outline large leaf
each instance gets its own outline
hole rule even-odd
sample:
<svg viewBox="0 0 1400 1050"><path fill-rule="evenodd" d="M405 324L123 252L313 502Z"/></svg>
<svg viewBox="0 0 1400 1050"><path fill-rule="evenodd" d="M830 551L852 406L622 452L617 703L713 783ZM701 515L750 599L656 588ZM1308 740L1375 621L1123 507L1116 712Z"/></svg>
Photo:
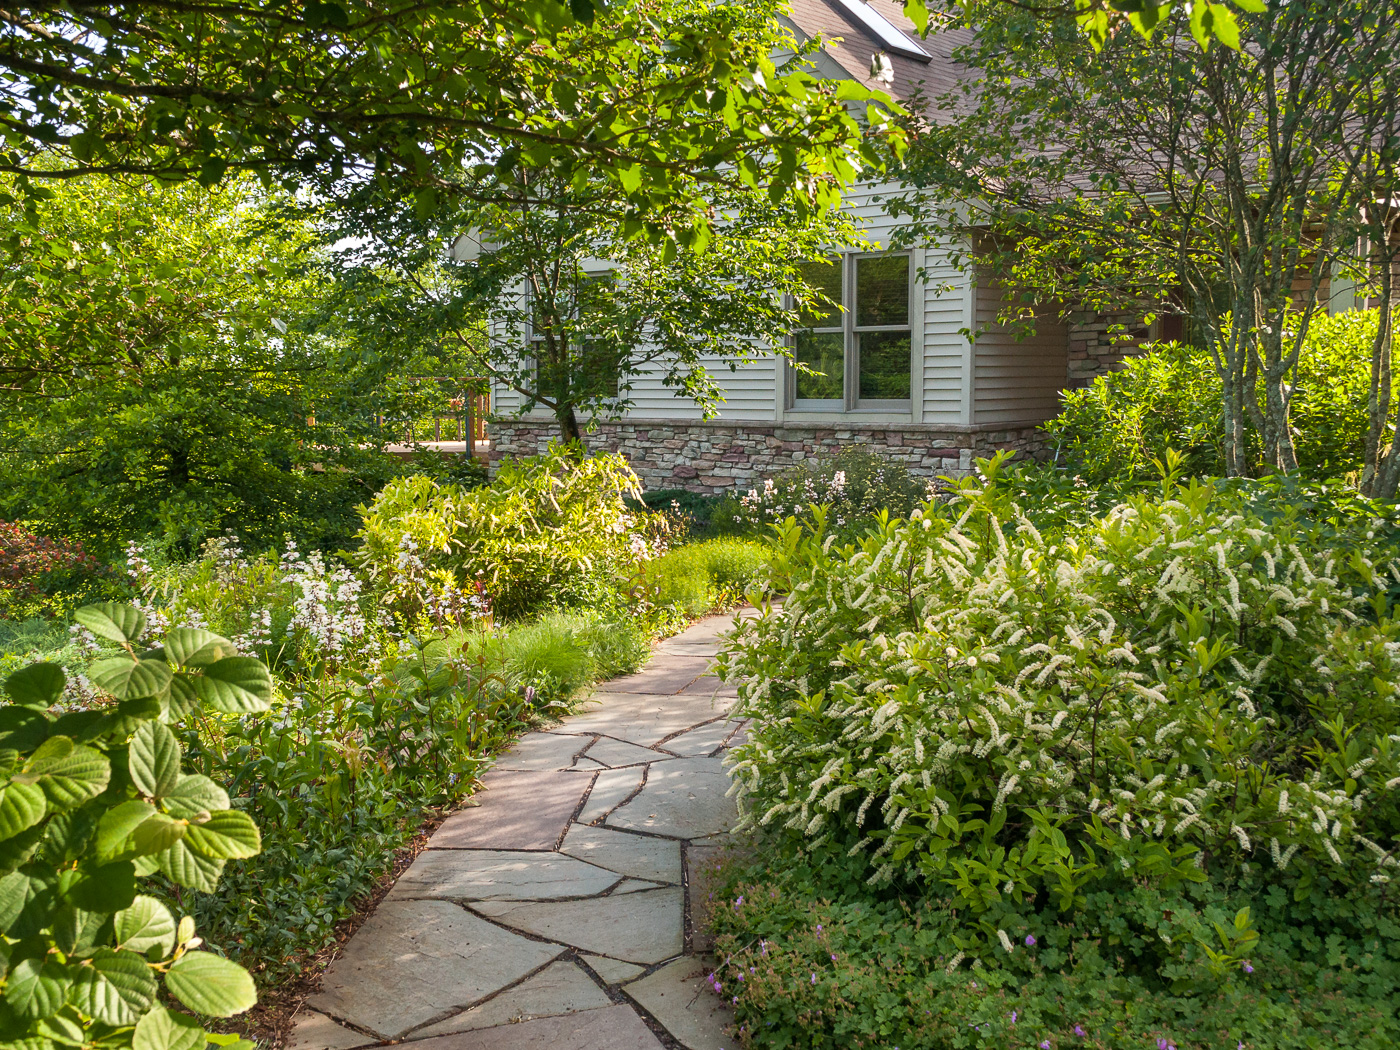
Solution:
<svg viewBox="0 0 1400 1050"><path fill-rule="evenodd" d="M184 667L204 667L225 658L237 655L237 650L231 642L211 632L192 628L177 628L168 632L161 642L170 663Z"/></svg>
<svg viewBox="0 0 1400 1050"><path fill-rule="evenodd" d="M59 808L72 808L94 797L105 789L110 779L110 766L105 754L84 745L77 745L67 736L53 736L35 750L21 772L13 778L15 782L32 784L36 783L42 788L50 803Z"/></svg>
<svg viewBox="0 0 1400 1050"><path fill-rule="evenodd" d="M130 606L113 603L101 603L82 607L75 611L74 619L98 637L118 643L135 642L143 633L145 626L145 617L140 611Z"/></svg>
<svg viewBox="0 0 1400 1050"><path fill-rule="evenodd" d="M47 808L44 792L37 785L12 782L0 792L0 840L11 838L42 820Z"/></svg>
<svg viewBox="0 0 1400 1050"><path fill-rule="evenodd" d="M174 819L162 813L157 812L136 828L132 836L132 843L139 855L159 854L181 840L187 832L189 825L184 821Z"/></svg>
<svg viewBox="0 0 1400 1050"><path fill-rule="evenodd" d="M42 662L29 665L11 674L5 681L6 691L17 704L46 709L58 702L62 695L66 682L65 672L59 664Z"/></svg>
<svg viewBox="0 0 1400 1050"><path fill-rule="evenodd" d="M137 896L131 906L120 912L114 917L114 930L118 947L145 955L155 948L160 948L159 957L168 956L175 946L176 924L168 909L156 898L144 896Z"/></svg>
<svg viewBox="0 0 1400 1050"><path fill-rule="evenodd" d="M31 958L19 962L10 973L5 990L5 1001L18 1012L32 1019L38 1019L53 1016L62 1006L73 983L69 968L54 961Z"/></svg>
<svg viewBox="0 0 1400 1050"><path fill-rule="evenodd" d="M172 676L170 669L164 662L152 660L137 660L119 656L99 661L92 666L89 677L95 685L119 699L126 700L150 697L161 697L168 690Z"/></svg>
<svg viewBox="0 0 1400 1050"><path fill-rule="evenodd" d="M129 770L137 789L147 796L159 799L174 788L180 779L181 747L169 728L160 722L151 721L143 723L136 731L129 745Z"/></svg>
<svg viewBox="0 0 1400 1050"><path fill-rule="evenodd" d="M160 868L176 883L204 892L214 892L225 864L225 860L208 858L192 852L182 840L157 855Z"/></svg>
<svg viewBox="0 0 1400 1050"><path fill-rule="evenodd" d="M104 813L99 823L96 842L99 859L112 859L127 853L136 852L132 837L137 829L156 813L154 806L142 800L129 800L118 805Z"/></svg>
<svg viewBox="0 0 1400 1050"><path fill-rule="evenodd" d="M173 721L183 719L193 711L199 700L191 681L193 676L183 673L176 673L172 679L169 691L162 699L168 718Z"/></svg>
<svg viewBox="0 0 1400 1050"><path fill-rule="evenodd" d="M211 814L206 821L190 824L185 831L185 841L191 848L205 856L224 859L245 858L257 855L261 848L259 829L249 815L237 810L226 810Z"/></svg>
<svg viewBox="0 0 1400 1050"><path fill-rule="evenodd" d="M166 793L162 801L167 812L174 816L186 819L194 819L202 813L211 813L230 808L230 800L226 791L209 777L197 774L182 776L172 791Z"/></svg>
<svg viewBox="0 0 1400 1050"><path fill-rule="evenodd" d="M87 964L76 968L77 976L71 998L79 1008L97 1020L112 1025L134 1025L154 1002L157 992L157 984L144 958L136 953L105 950L93 956Z"/></svg>
<svg viewBox="0 0 1400 1050"><path fill-rule="evenodd" d="M258 659L251 657L228 657L206 666L203 674L189 679L198 699L214 710L227 713L253 713L270 709L274 693L272 678L266 666Z"/></svg>
<svg viewBox="0 0 1400 1050"><path fill-rule="evenodd" d="M135 869L130 861L118 861L85 870L79 868L79 878L67 889L66 897L79 908L90 912L111 913L130 907L136 896Z"/></svg>
<svg viewBox="0 0 1400 1050"><path fill-rule="evenodd" d="M185 1014L173 1012L157 1005L136 1026L132 1043L132 1050L202 1050L207 1040L203 1027L194 1019Z"/></svg>
<svg viewBox="0 0 1400 1050"><path fill-rule="evenodd" d="M0 878L0 932L8 932L31 898L45 890L45 884L33 878L26 871L13 871Z"/></svg>
<svg viewBox="0 0 1400 1050"><path fill-rule="evenodd" d="M256 1004L256 993L252 977L237 964L206 951L195 951L183 956L172 965L166 977L166 988L182 1003L199 1014L218 1017L229 1017L247 1010Z"/></svg>
<svg viewBox="0 0 1400 1050"><path fill-rule="evenodd" d="M0 744L4 749L25 753L33 751L53 732L52 725L46 714L38 709L16 705L0 706Z"/></svg>

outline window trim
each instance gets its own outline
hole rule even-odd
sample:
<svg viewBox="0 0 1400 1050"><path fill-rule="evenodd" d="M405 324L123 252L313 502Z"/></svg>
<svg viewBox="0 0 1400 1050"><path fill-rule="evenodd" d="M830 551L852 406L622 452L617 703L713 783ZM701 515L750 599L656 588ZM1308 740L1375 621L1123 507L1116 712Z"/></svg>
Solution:
<svg viewBox="0 0 1400 1050"><path fill-rule="evenodd" d="M838 399L799 398L796 393L798 373L790 361L786 363L785 403L787 411L799 413L909 413L913 412L915 340L916 271L912 250L895 251L845 252L840 254L841 280L841 325L802 329L817 334L841 333L843 341L843 397ZM902 257L908 261L907 321L901 325L856 325L856 280L859 259ZM859 397L860 367L859 334L882 332L908 333L911 346L909 366L910 397L902 399L875 399ZM796 335L788 338L789 347L795 349Z"/></svg>

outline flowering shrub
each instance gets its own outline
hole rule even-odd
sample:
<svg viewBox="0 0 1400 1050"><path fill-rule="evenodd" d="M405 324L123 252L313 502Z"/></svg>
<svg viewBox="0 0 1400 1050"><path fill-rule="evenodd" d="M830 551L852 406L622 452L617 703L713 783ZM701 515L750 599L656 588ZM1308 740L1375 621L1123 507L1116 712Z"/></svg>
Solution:
<svg viewBox="0 0 1400 1050"><path fill-rule="evenodd" d="M848 856L852 875L873 886L918 888L958 917L945 952L948 968L998 966L1062 922L1110 940L1117 970L1183 986L1245 974L1260 950L1257 916L1291 902L1314 930L1363 954L1378 988L1400 981L1400 955L1367 924L1394 922L1400 790L1400 622L1392 617L1390 590L1399 578L1388 520L1365 518L1321 529L1284 509L1266 521L1244 495L1212 486L1167 484L1161 498L1136 497L1079 529L1039 532L999 475L1000 460L982 465L991 480L962 482L950 499L843 547L824 534L824 513L810 530L788 522L772 569L774 588L790 594L781 610L741 624L725 660L727 674L753 678L741 688L743 713L754 719L748 743L735 750L733 770L746 824L769 831L785 851L816 864ZM1139 902L1106 920L1104 894ZM1297 951L1296 935L1280 934L1271 951Z"/></svg>
<svg viewBox="0 0 1400 1050"><path fill-rule="evenodd" d="M596 455L576 460L562 446L553 446L545 456L503 461L492 484L469 491L419 476L389 483L364 513L359 563L405 616L418 612L404 594L425 578L441 589L474 595L479 581L497 616L517 617L548 604L565 606L587 602L612 583L612 576L635 557L633 538L641 529L640 517L629 509L625 500L641 492L636 476L621 455Z"/></svg>
<svg viewBox="0 0 1400 1050"><path fill-rule="evenodd" d="M857 444L842 449L834 456L807 460L765 481L742 496L730 498L713 511L712 520L719 531L760 532L790 516L804 514L812 504L831 507L829 522L836 530L857 529L882 510L894 516L906 517L929 496L929 483L912 476L903 464L892 462Z"/></svg>

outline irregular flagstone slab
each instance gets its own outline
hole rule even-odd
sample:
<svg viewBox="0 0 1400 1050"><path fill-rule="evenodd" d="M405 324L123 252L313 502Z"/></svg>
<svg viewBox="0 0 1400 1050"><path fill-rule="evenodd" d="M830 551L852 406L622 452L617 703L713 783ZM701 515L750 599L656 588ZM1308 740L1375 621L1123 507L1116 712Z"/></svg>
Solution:
<svg viewBox="0 0 1400 1050"><path fill-rule="evenodd" d="M660 883L633 879L627 879L618 885L612 892L613 896L660 888L664 885Z"/></svg>
<svg viewBox="0 0 1400 1050"><path fill-rule="evenodd" d="M639 765L667 759L672 756L629 742L606 737L599 737L586 753L584 757L613 768Z"/></svg>
<svg viewBox="0 0 1400 1050"><path fill-rule="evenodd" d="M649 747L664 739L700 725L728 712L734 701L727 698L715 698L694 694L673 696L603 693L593 697L601 706L597 709L571 719L567 728L617 739Z"/></svg>
<svg viewBox="0 0 1400 1050"><path fill-rule="evenodd" d="M480 806L461 810L447 818L430 840L430 847L436 849L470 848L540 850L554 849L590 786L594 774L580 771L522 772L492 771L483 778L483 790L473 797L480 801Z"/></svg>
<svg viewBox="0 0 1400 1050"><path fill-rule="evenodd" d="M420 1040L413 1043L415 1050L662 1050L662 1044L632 1009L623 1004L612 1007Z"/></svg>
<svg viewBox="0 0 1400 1050"><path fill-rule="evenodd" d="M581 758L570 768L576 770L595 771L611 768L603 763L595 761L585 756Z"/></svg>
<svg viewBox="0 0 1400 1050"><path fill-rule="evenodd" d="M687 694L700 694L733 698L737 698L738 694L737 683L727 682L712 674L706 674L694 680L682 691Z"/></svg>
<svg viewBox="0 0 1400 1050"><path fill-rule="evenodd" d="M608 996L587 973L572 961L561 960L479 1005L445 1020L411 1033L410 1038L415 1039L517 1023L536 1018L610 1007L612 1003Z"/></svg>
<svg viewBox="0 0 1400 1050"><path fill-rule="evenodd" d="M617 985L636 977L645 972L645 967L599 956L585 954L582 957L592 970L596 973L609 985Z"/></svg>
<svg viewBox="0 0 1400 1050"><path fill-rule="evenodd" d="M561 953L558 945L538 943L505 930L445 901L385 901L378 907L325 973L321 991L307 1001L310 1007L387 1038L394 1038L455 1008L466 1006L530 973ZM635 901L637 894L619 900Z"/></svg>
<svg viewBox="0 0 1400 1050"><path fill-rule="evenodd" d="M733 1021L732 1009L705 986L704 978L710 971L705 960L687 957L673 962L642 979L626 985L624 991L649 1012L688 1050L721 1050L734 1044L726 1034L727 1028Z"/></svg>
<svg viewBox="0 0 1400 1050"><path fill-rule="evenodd" d="M601 894L619 882L619 874L558 853L480 850L446 850L428 849L419 855L390 891L388 899L413 898L437 898L455 900L536 900Z"/></svg>
<svg viewBox="0 0 1400 1050"><path fill-rule="evenodd" d="M574 765L576 757L586 748L588 742L543 732L534 732L521 737L514 746L497 760L493 768L508 771L565 770Z"/></svg>
<svg viewBox="0 0 1400 1050"><path fill-rule="evenodd" d="M687 656L668 653L657 653L642 672L612 680L608 684L608 692L627 692L653 694L673 694L681 691L709 670L711 661L707 656Z"/></svg>
<svg viewBox="0 0 1400 1050"><path fill-rule="evenodd" d="M507 926L595 953L633 962L647 964L660 962L680 954L683 948L683 897L679 886L646 892L576 901L529 903L485 902L474 906L475 910Z"/></svg>
<svg viewBox="0 0 1400 1050"><path fill-rule="evenodd" d="M304 1009L297 1014L286 1050L350 1050L377 1042L377 1040L342 1026L323 1014Z"/></svg>
<svg viewBox="0 0 1400 1050"><path fill-rule="evenodd" d="M578 813L577 821L582 824L589 824L604 817L639 789L643 784L645 773L641 766L628 769L610 770L598 773L583 809Z"/></svg>
<svg viewBox="0 0 1400 1050"><path fill-rule="evenodd" d="M720 761L720 757L677 759L648 768L647 784L636 797L616 810L608 818L605 825L684 839L693 839L727 831L737 823L738 815L735 801L725 796L731 782Z"/></svg>
<svg viewBox="0 0 1400 1050"><path fill-rule="evenodd" d="M724 718L715 721L688 731L663 742L660 746L683 757L696 757L710 755L727 742L740 727L740 723Z"/></svg>
<svg viewBox="0 0 1400 1050"><path fill-rule="evenodd" d="M571 826L561 847L561 852L617 873L635 878L677 884L681 881L682 867L680 845L677 841L633 834L604 827L592 827L576 824Z"/></svg>

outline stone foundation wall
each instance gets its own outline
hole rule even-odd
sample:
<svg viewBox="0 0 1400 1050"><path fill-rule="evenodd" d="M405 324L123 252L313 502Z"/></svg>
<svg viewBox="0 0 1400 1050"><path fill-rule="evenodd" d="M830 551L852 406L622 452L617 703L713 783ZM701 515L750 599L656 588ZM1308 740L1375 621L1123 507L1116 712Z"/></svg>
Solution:
<svg viewBox="0 0 1400 1050"><path fill-rule="evenodd" d="M807 458L833 453L848 445L867 444L882 457L902 463L918 476L960 475L971 469L974 458L988 456L998 449L1010 449L1026 457L1042 458L1045 454L1043 439L1037 427L963 427L928 424L830 424L638 420L604 424L585 438L590 449L623 452L648 489L680 488L712 495L747 488ZM521 457L541 453L559 433L555 423L506 419L489 425L492 462L506 455Z"/></svg>
<svg viewBox="0 0 1400 1050"><path fill-rule="evenodd" d="M1113 314L1084 312L1071 317L1069 331L1067 388L1077 389L1090 385L1094 379L1118 369L1124 359L1137 353L1152 336L1149 329L1142 325L1141 319L1127 313Z"/></svg>

